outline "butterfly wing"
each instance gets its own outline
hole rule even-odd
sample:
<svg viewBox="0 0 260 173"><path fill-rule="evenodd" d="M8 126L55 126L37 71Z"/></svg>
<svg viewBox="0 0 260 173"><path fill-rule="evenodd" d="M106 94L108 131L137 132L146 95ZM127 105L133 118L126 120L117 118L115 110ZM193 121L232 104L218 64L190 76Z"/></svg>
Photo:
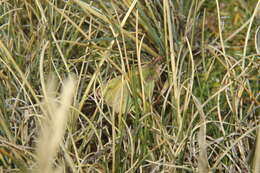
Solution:
<svg viewBox="0 0 260 173"><path fill-rule="evenodd" d="M113 108L116 113L117 111L117 114L120 110L125 111L128 103L129 103L130 94L126 84L126 80L120 76L118 76L110 80L102 87L102 91L106 104Z"/></svg>

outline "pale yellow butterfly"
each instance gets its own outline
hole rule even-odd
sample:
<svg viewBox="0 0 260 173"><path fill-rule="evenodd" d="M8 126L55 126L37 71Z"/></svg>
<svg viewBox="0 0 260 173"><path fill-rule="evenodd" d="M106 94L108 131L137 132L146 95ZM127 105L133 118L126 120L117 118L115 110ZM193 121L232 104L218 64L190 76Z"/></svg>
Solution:
<svg viewBox="0 0 260 173"><path fill-rule="evenodd" d="M134 86L138 86L137 90L141 93L141 87L140 82L136 82L137 81L139 81L139 72L136 68L134 70L130 72L128 76L123 76L121 75L114 78L110 80L105 84L101 87L102 94L104 99L105 103L114 109L115 112L123 111L128 111L130 108L132 103L131 96L130 87L134 82L135 82ZM147 97L151 97L154 89L155 81L159 78L160 72L160 65L150 64L142 67L142 71L144 83L144 90L145 94ZM129 82L130 86L128 85L127 85Z"/></svg>

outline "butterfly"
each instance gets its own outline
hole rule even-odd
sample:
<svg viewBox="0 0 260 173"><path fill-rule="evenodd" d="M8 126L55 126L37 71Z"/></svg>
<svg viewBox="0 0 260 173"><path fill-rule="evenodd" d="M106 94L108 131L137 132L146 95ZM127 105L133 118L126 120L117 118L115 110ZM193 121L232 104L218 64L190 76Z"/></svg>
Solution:
<svg viewBox="0 0 260 173"><path fill-rule="evenodd" d="M130 110L133 100L132 96L133 90L139 95L141 96L142 90L140 72L137 67L132 70L125 75L120 75L108 81L106 84L102 85L101 90L105 103L113 109L117 113L121 111L122 112ZM150 98L151 98L154 90L155 83L158 79L160 75L160 73L161 65L150 63L152 64L145 65L141 67L143 83L145 97Z"/></svg>

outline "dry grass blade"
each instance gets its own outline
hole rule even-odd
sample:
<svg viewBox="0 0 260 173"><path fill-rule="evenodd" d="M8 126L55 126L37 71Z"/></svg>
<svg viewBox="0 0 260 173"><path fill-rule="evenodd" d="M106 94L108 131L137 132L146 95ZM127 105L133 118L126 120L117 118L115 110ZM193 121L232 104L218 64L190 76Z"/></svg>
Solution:
<svg viewBox="0 0 260 173"><path fill-rule="evenodd" d="M260 27L258 27L255 34L255 47L257 54L260 54Z"/></svg>
<svg viewBox="0 0 260 173"><path fill-rule="evenodd" d="M63 137L65 131L67 119L69 112L69 108L71 105L71 101L72 101L75 83L74 79L71 78L64 82L63 91L62 89L60 104L57 103L56 98L53 97L55 92L56 85L53 77L47 90L47 98L45 98L45 105L48 110L46 111L51 115L44 115L45 119L43 124L42 133L40 137L38 146L37 150L38 160L38 164L35 172L42 173L50 173L54 171L52 167L55 156L58 150L59 145Z"/></svg>
<svg viewBox="0 0 260 173"><path fill-rule="evenodd" d="M80 0L73 0L73 2L79 5L85 12L90 13L97 17L98 18L103 20L104 22L109 23L110 23L109 19L104 15L102 13L100 10Z"/></svg>
<svg viewBox="0 0 260 173"><path fill-rule="evenodd" d="M206 118L204 113L203 108L201 104L197 98L195 97L193 97L195 103L199 113L200 113L201 117L201 125L198 134L198 142L199 148L198 165L198 172L200 173L204 173L208 172L209 168L208 160L207 155L207 150L206 133Z"/></svg>
<svg viewBox="0 0 260 173"><path fill-rule="evenodd" d="M256 141L256 143L254 151L254 156L252 162L252 173L259 173L260 171L260 129L258 126Z"/></svg>
<svg viewBox="0 0 260 173"><path fill-rule="evenodd" d="M248 27L247 33L246 35L244 47L243 54L243 63L242 65L244 69L245 66L245 59L247 52L248 42L250 38L251 28L252 30L252 25L254 21L254 19L257 13L259 13L260 0L259 2L258 0L258 3L256 5L252 15L250 19L250 21Z"/></svg>
<svg viewBox="0 0 260 173"><path fill-rule="evenodd" d="M122 27L123 28L128 18L131 13L137 2L137 0L134 0L129 8L129 9L123 19L120 25L120 27Z"/></svg>
<svg viewBox="0 0 260 173"><path fill-rule="evenodd" d="M31 85L27 79L25 75L20 68L14 58L11 53L1 40L0 41L0 50L2 50L5 55L6 61L5 59L4 63L5 61L9 63L13 66L14 66L15 71L20 75L18 76L22 78L22 80L28 88L28 89L34 97L34 99L38 102L36 103L40 103L40 102L36 96L36 94Z"/></svg>

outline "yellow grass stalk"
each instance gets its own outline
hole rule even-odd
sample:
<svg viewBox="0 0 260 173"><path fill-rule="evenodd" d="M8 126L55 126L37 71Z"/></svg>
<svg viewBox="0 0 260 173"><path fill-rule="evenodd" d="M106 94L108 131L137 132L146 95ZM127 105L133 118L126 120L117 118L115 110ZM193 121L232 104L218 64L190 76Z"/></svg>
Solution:
<svg viewBox="0 0 260 173"><path fill-rule="evenodd" d="M61 172L62 168L57 169L53 169L53 163L61 141L62 141L63 136L66 128L67 118L69 114L69 108L71 105L74 89L75 83L74 79L70 78L65 81L63 87L61 95L60 104L57 103L57 98L55 98L55 94L56 83L53 77L47 89L47 94L44 103L45 108L47 109L48 115L44 115L44 119L43 123L42 130L37 149L37 167L35 172L40 173L44 173Z"/></svg>

